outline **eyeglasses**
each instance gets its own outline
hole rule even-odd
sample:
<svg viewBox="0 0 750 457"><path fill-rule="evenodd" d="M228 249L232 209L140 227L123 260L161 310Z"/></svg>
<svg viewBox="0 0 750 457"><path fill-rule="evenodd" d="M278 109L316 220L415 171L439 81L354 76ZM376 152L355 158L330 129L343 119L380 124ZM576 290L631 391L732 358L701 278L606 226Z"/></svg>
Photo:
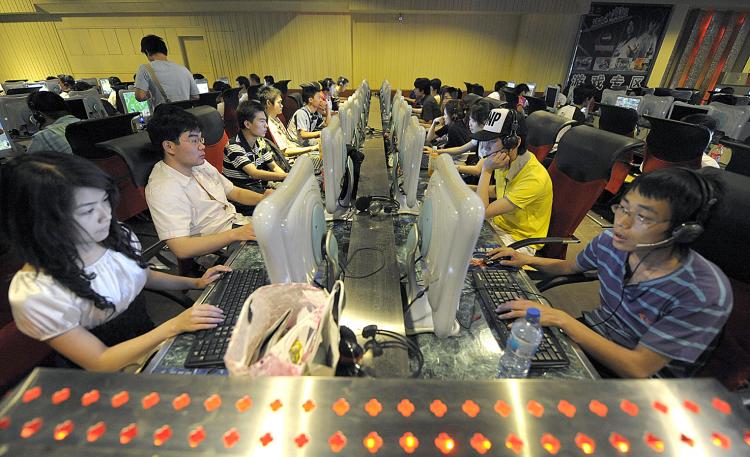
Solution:
<svg viewBox="0 0 750 457"><path fill-rule="evenodd" d="M192 145L205 144L205 138L201 136L202 137L195 138L197 137L188 137L186 141Z"/></svg>
<svg viewBox="0 0 750 457"><path fill-rule="evenodd" d="M632 210L625 207L618 203L611 206L611 209L615 215L622 216L633 216L635 223L641 226L646 227L650 227L656 224L667 222L671 222L668 220L655 220L641 214L635 213Z"/></svg>

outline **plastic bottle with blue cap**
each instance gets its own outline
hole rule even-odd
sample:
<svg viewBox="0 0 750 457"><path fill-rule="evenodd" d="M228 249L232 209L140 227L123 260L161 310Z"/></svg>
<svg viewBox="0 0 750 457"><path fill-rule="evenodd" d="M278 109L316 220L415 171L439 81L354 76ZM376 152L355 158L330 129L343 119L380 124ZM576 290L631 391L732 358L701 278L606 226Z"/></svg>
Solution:
<svg viewBox="0 0 750 457"><path fill-rule="evenodd" d="M527 377L531 361L537 350L543 336L540 324L540 309L531 307L527 309L525 318L519 318L514 321L512 325L510 334L506 342L504 353L499 362L497 374L497 378L523 378Z"/></svg>

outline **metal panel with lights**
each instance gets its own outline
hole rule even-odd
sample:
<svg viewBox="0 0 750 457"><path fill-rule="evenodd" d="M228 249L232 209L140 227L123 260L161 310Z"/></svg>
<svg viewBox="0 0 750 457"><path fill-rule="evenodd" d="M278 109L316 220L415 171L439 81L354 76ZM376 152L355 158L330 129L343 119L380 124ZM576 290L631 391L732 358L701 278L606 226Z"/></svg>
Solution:
<svg viewBox="0 0 750 457"><path fill-rule="evenodd" d="M505 380L478 382L455 382L388 379L329 378L281 378L241 379L212 376L184 376L87 373L82 371L37 369L0 406L0 455L17 456L182 456L187 454L272 456L395 455L434 456L518 455L697 456L750 456L750 416L735 394L726 391L715 380L613 380L587 381Z"/></svg>

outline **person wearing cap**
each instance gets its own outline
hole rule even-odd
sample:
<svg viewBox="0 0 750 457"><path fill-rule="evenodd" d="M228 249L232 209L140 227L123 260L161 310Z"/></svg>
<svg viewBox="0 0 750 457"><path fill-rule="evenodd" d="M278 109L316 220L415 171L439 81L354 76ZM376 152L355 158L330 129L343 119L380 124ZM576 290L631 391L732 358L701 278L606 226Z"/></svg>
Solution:
<svg viewBox="0 0 750 457"><path fill-rule="evenodd" d="M421 106L421 108L416 108L412 110L412 113L419 116L421 123L429 125L437 117L441 115L439 105L431 94L430 80L426 78L417 78L414 82L416 104Z"/></svg>
<svg viewBox="0 0 750 457"><path fill-rule="evenodd" d="M268 131L270 138L287 157L294 157L302 154L319 150L319 145L303 146L293 141L286 127L279 117L282 113L283 109L282 92L275 87L265 87L259 91L258 96L260 103L265 109L267 115Z"/></svg>
<svg viewBox="0 0 750 457"><path fill-rule="evenodd" d="M70 97L69 93L73 88L75 84L75 79L70 75L66 75L62 74L58 76L59 82L58 84L60 89L60 95L64 100Z"/></svg>
<svg viewBox="0 0 750 457"><path fill-rule="evenodd" d="M135 98L139 101L151 100L154 106L167 102L173 102L191 99L195 100L199 99L199 91L191 72L183 66L167 60L168 50L165 42L161 37L154 35L146 35L141 40L141 52L148 58L148 63L140 66L135 76Z"/></svg>
<svg viewBox="0 0 750 457"><path fill-rule="evenodd" d="M319 112L321 105L325 105L325 100L322 93L320 84L316 81L302 84L302 97L305 105L296 111L289 121L287 128L289 134L293 141L304 146L310 146L317 143L317 139L321 136L321 132L317 129L325 124L325 119Z"/></svg>
<svg viewBox="0 0 750 457"><path fill-rule="evenodd" d="M488 153L483 163L477 191L485 206L485 218L491 218L501 232L501 239L507 245L519 240L546 237L550 221L553 197L551 180L547 171L534 155L526 151L525 144L526 127L522 114L505 108L492 109L482 130L471 137L477 140L489 142ZM490 180L493 173L496 181L495 193L497 198L490 203ZM528 246L519 250L532 256L538 247Z"/></svg>

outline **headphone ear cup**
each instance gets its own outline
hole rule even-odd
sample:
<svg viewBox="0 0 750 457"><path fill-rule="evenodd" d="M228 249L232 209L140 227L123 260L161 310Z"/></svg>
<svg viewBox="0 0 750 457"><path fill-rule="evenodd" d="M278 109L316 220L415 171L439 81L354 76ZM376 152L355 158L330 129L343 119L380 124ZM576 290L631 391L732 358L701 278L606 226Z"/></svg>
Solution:
<svg viewBox="0 0 750 457"><path fill-rule="evenodd" d="M362 196L364 197L360 197L355 200L355 207L358 211L363 212L368 211L368 208L369 210L372 199L372 197L368 196Z"/></svg>
<svg viewBox="0 0 750 457"><path fill-rule="evenodd" d="M705 231L701 224L693 222L689 222L681 224L672 231L672 237L675 243L684 244L689 244L696 240Z"/></svg>

